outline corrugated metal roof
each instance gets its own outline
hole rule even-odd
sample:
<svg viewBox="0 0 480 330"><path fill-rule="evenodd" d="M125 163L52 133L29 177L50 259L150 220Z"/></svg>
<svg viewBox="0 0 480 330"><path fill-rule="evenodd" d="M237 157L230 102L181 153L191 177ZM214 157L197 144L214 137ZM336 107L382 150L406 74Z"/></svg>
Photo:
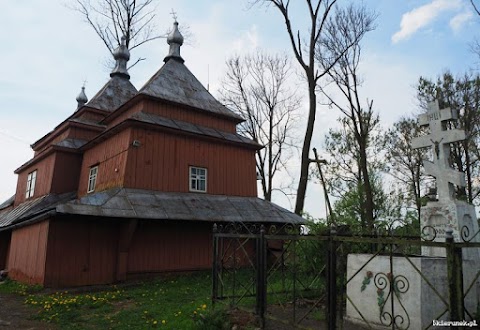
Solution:
<svg viewBox="0 0 480 330"><path fill-rule="evenodd" d="M74 198L75 198L75 193L60 194L62 195L51 194L47 195L34 199L30 199L21 204L14 208L5 212L0 213L0 228L4 227L21 222L28 219L34 215L43 213L53 209L60 203L63 203Z"/></svg>
<svg viewBox="0 0 480 330"><path fill-rule="evenodd" d="M190 133L203 135L230 141L232 142L249 144L256 147L261 148L261 145L247 138L237 134L229 133L225 132L221 132L215 129L202 126L178 120L167 118L160 116L148 113L143 112L139 112L134 114L131 118L145 123L149 123L186 132Z"/></svg>
<svg viewBox="0 0 480 330"><path fill-rule="evenodd" d="M212 96L183 63L174 59L169 59L160 69L140 90L139 93L152 96L177 103L186 105L209 112L229 117L243 122L243 118L228 109Z"/></svg>
<svg viewBox="0 0 480 330"><path fill-rule="evenodd" d="M190 220L216 222L259 222L304 224L303 218L275 204L256 197L249 197L214 195L194 193L171 193L137 189L118 188L89 195L57 206L58 213L127 218L167 220Z"/></svg>
<svg viewBox="0 0 480 330"><path fill-rule="evenodd" d="M137 94L137 90L129 80L125 78L117 76L113 76L104 86L86 105L93 108L109 111L113 111L129 100Z"/></svg>

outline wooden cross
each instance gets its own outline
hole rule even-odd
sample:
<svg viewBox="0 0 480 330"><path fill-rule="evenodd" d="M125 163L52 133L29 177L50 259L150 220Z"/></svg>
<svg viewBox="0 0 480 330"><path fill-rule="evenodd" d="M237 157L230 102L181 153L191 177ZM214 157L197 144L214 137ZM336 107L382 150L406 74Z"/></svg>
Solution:
<svg viewBox="0 0 480 330"><path fill-rule="evenodd" d="M415 149L429 147L434 147L434 162L424 161L426 173L435 177L436 181L437 191L440 201L453 200L454 190L453 184L464 187L466 185L464 173L451 168L449 161L450 155L450 143L461 141L466 138L464 131L458 129L446 130L443 123L453 119L457 119L457 113L448 108L439 110L438 100L428 103L428 113L419 115L419 125L424 126L429 126L430 130L430 134L418 137L412 140L412 147Z"/></svg>

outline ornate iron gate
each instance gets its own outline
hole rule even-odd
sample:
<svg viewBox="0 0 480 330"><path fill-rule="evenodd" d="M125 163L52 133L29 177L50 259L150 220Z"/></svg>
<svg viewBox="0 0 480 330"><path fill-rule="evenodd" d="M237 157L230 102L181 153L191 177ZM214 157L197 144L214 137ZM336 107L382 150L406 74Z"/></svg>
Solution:
<svg viewBox="0 0 480 330"><path fill-rule="evenodd" d="M273 225L262 226L237 223L225 225L214 226L213 241L213 280L212 303L228 302L229 306L246 309L255 313L262 328L270 322L282 322L298 328L332 329L348 327L345 321L347 312L358 314L361 325L365 328L381 325L393 329L416 329L410 310L412 306L404 306L405 297L415 291L412 280L419 281L445 308L431 319L439 320L448 316L450 320L475 320L477 311L465 305L464 301L478 283L480 272L479 264L468 279L468 283L464 283L462 250L471 249L480 250L480 243L468 242L473 238L462 235L463 243L454 243L452 234L448 235L445 243L432 242L436 233L433 228L424 228L423 241L420 237L394 236L392 226L385 233L374 236L358 236L331 231L320 235L313 235L302 232L303 227L288 225L280 227ZM422 246L442 248L446 251L445 266L447 285L441 288L432 281L427 271L418 266L419 251ZM376 294L375 321L363 313L361 303L351 294L347 294L347 286L353 292L370 292ZM353 270L347 268L348 258L354 254L358 260L363 255L368 256ZM385 271L373 271L372 266L385 260ZM409 273L402 272L399 262L409 266ZM421 328L432 328L432 324Z"/></svg>

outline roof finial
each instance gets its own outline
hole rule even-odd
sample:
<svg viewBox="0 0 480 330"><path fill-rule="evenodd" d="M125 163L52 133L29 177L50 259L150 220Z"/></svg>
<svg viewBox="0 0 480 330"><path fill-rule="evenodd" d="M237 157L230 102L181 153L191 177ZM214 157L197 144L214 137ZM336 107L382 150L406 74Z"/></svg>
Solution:
<svg viewBox="0 0 480 330"><path fill-rule="evenodd" d="M172 10L172 15L174 19L173 28L173 29L170 33L167 38L167 42L170 46L169 53L165 58L164 61L166 62L170 59L172 58L183 63L184 61L180 54L180 48L183 43L184 39L178 28L177 16L175 12Z"/></svg>
<svg viewBox="0 0 480 330"><path fill-rule="evenodd" d="M81 91L76 98L77 104L77 110L79 109L88 102L88 99L85 93L85 81L84 84L81 89Z"/></svg>
<svg viewBox="0 0 480 330"><path fill-rule="evenodd" d="M127 63L130 58L130 54L128 49L126 45L126 37L122 35L121 40L121 44L117 47L113 53L113 56L116 61L116 65L112 72L110 73L110 77L118 76L124 78L129 79L130 77L127 70Z"/></svg>
<svg viewBox="0 0 480 330"><path fill-rule="evenodd" d="M172 10L170 14L172 15L172 17L176 23L178 17L176 12L175 12L173 8L172 9Z"/></svg>

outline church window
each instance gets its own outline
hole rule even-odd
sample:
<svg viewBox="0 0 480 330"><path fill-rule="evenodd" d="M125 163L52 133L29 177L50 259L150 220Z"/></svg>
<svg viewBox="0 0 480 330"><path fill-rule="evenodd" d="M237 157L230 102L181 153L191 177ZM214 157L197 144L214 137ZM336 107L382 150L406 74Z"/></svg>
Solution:
<svg viewBox="0 0 480 330"><path fill-rule="evenodd" d="M98 165L97 165L90 168L89 175L88 186L87 193L90 193L94 191L95 189L96 182L98 171Z"/></svg>
<svg viewBox="0 0 480 330"><path fill-rule="evenodd" d="M37 172L37 170L34 171L28 174L27 179L26 192L25 197L28 198L33 197L35 188Z"/></svg>
<svg viewBox="0 0 480 330"><path fill-rule="evenodd" d="M190 169L190 191L195 192L206 192L207 190L207 169L205 168L191 166Z"/></svg>

